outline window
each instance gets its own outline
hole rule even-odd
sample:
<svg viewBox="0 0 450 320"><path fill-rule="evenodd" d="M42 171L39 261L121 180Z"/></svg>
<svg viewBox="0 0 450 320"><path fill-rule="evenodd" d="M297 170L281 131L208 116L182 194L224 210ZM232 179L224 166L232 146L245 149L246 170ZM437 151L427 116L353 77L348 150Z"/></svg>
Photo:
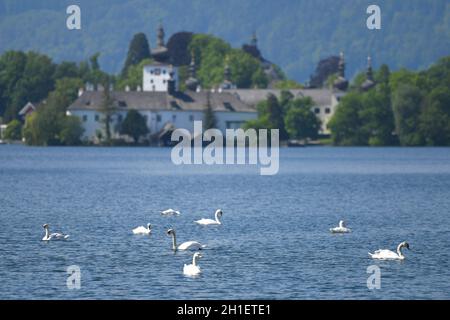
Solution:
<svg viewBox="0 0 450 320"><path fill-rule="evenodd" d="M95 117L95 121L98 122L99 120L99 115L96 114Z"/></svg>
<svg viewBox="0 0 450 320"><path fill-rule="evenodd" d="M119 114L117 118L118 123L121 123L123 120L123 115Z"/></svg>
<svg viewBox="0 0 450 320"><path fill-rule="evenodd" d="M159 69L155 69L154 73L156 74L154 75L160 75L161 74L161 70L158 68Z"/></svg>
<svg viewBox="0 0 450 320"><path fill-rule="evenodd" d="M331 112L330 108L326 108L325 111L326 114L329 114Z"/></svg>
<svg viewBox="0 0 450 320"><path fill-rule="evenodd" d="M189 115L189 121L193 122L194 120L194 115Z"/></svg>
<svg viewBox="0 0 450 320"><path fill-rule="evenodd" d="M171 108L181 110L181 108L176 101L170 101L170 104Z"/></svg>
<svg viewBox="0 0 450 320"><path fill-rule="evenodd" d="M164 85L166 82L165 78L163 81Z"/></svg>
<svg viewBox="0 0 450 320"><path fill-rule="evenodd" d="M314 111L317 115L318 114L320 113L320 108L315 108Z"/></svg>
<svg viewBox="0 0 450 320"><path fill-rule="evenodd" d="M85 122L87 121L87 115L83 115L82 117L82 121Z"/></svg>
<svg viewBox="0 0 450 320"><path fill-rule="evenodd" d="M235 110L232 105L228 102L224 102L226 103L223 103L224 107L228 110L231 111L235 111Z"/></svg>
<svg viewBox="0 0 450 320"><path fill-rule="evenodd" d="M172 122L175 122L176 120L176 116L174 113L172 116Z"/></svg>
<svg viewBox="0 0 450 320"><path fill-rule="evenodd" d="M151 78L150 83L154 83L154 80L152 79Z"/></svg>
<svg viewBox="0 0 450 320"><path fill-rule="evenodd" d="M126 107L127 105L125 101L122 100L118 101L119 108L120 107Z"/></svg>
<svg viewBox="0 0 450 320"><path fill-rule="evenodd" d="M157 122L161 122L161 115L158 114L156 117Z"/></svg>
<svg viewBox="0 0 450 320"><path fill-rule="evenodd" d="M166 74L166 70L165 69L161 72L164 74Z"/></svg>
<svg viewBox="0 0 450 320"><path fill-rule="evenodd" d="M154 74L154 71L152 70L150 70L150 74Z"/></svg>

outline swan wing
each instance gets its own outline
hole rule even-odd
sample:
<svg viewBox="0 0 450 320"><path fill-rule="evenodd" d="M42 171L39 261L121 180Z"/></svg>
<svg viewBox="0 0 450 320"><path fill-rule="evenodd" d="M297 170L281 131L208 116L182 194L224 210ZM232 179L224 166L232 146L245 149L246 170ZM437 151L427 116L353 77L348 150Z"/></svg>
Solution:
<svg viewBox="0 0 450 320"><path fill-rule="evenodd" d="M64 240L69 238L69 235L65 235L61 233L53 233L49 235L48 239L45 240Z"/></svg>
<svg viewBox="0 0 450 320"><path fill-rule="evenodd" d="M202 249L204 246L198 242L194 241L189 241L182 243L178 248L179 250L198 249Z"/></svg>
<svg viewBox="0 0 450 320"><path fill-rule="evenodd" d="M376 250L372 256L373 258L382 259L397 259L399 258L398 254L390 250L384 249L378 249L380 250Z"/></svg>
<svg viewBox="0 0 450 320"><path fill-rule="evenodd" d="M148 234L149 232L149 231L146 227L140 226L136 228L131 231L135 234Z"/></svg>
<svg viewBox="0 0 450 320"><path fill-rule="evenodd" d="M180 213L181 212L176 210L170 209L168 209L161 212L162 215L179 215Z"/></svg>
<svg viewBox="0 0 450 320"><path fill-rule="evenodd" d="M185 264L183 269L183 273L186 275L190 275L191 276L200 274L201 272L200 268L197 266L191 265L193 264L187 265Z"/></svg>
<svg viewBox="0 0 450 320"><path fill-rule="evenodd" d="M204 218L196 221L195 222L195 223L203 225L216 224L218 223L216 221L211 219L206 219Z"/></svg>

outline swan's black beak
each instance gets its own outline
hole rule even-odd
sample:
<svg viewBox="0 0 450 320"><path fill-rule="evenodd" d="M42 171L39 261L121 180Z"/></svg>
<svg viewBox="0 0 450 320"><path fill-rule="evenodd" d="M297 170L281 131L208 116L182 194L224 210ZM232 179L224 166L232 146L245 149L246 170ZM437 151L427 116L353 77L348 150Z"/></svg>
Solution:
<svg viewBox="0 0 450 320"><path fill-rule="evenodd" d="M410 250L410 247L408 243L406 243L405 247L409 250Z"/></svg>

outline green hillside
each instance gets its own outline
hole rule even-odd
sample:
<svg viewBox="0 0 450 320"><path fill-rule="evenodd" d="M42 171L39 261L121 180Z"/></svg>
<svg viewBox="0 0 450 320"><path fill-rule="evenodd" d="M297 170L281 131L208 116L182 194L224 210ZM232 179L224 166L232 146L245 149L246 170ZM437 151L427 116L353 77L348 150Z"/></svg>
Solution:
<svg viewBox="0 0 450 320"><path fill-rule="evenodd" d="M120 72L124 62L129 41L135 33L144 32L149 39L151 48L156 44L156 27L161 20L166 29L166 41L174 32L187 31L198 33L209 33L222 38L236 47L248 42L253 31L257 33L259 46L264 57L282 67L288 76L299 81L306 81L320 59L345 50L348 66L348 76L352 76L363 68L368 54L373 56L375 67L386 62L393 70L403 67L414 69L426 68L437 59L450 53L450 2L446 0L388 0L376 1L382 11L382 31L371 31L366 28L366 7L374 1L360 0L280 0L276 1L242 0L213 1L203 0L135 0L123 1L117 0L77 1L55 0L0 0L0 53L10 49L23 50L33 49L51 56L56 61L68 60L77 61L85 60L95 52L101 52L100 63L105 70L116 73ZM67 31L65 10L68 4L79 4L82 11L82 31Z"/></svg>

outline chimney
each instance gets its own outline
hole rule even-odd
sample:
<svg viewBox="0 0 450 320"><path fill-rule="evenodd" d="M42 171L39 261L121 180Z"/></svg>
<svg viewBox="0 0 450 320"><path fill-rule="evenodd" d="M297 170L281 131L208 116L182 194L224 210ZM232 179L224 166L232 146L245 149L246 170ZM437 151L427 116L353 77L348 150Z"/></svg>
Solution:
<svg viewBox="0 0 450 320"><path fill-rule="evenodd" d="M83 88L79 88L78 91L78 97L79 97L84 93L84 89Z"/></svg>

